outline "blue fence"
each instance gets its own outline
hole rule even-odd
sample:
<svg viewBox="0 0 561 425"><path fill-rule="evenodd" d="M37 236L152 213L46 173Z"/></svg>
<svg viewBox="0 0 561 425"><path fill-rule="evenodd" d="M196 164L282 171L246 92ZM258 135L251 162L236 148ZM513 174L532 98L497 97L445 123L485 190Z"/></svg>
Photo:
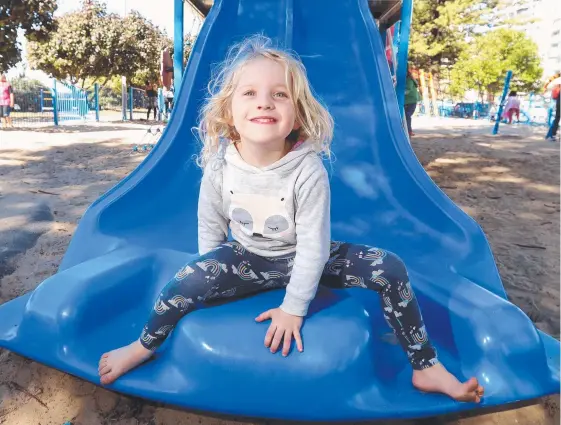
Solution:
<svg viewBox="0 0 561 425"><path fill-rule="evenodd" d="M99 88L97 84L89 91L81 89L67 83L61 82L53 79L51 88L40 85L29 85L14 88L14 107L10 115L13 125L17 127L31 127L39 125L58 125L63 122L99 121Z"/></svg>
<svg viewBox="0 0 561 425"><path fill-rule="evenodd" d="M53 118L56 126L62 121L71 121L82 120L99 121L99 98L98 94L99 90L97 83L94 86L93 93L89 94L87 91L66 83L53 80L52 99L54 115Z"/></svg>
<svg viewBox="0 0 561 425"><path fill-rule="evenodd" d="M173 95L169 97L165 94L161 87L157 89L157 98L154 100L147 97L145 90L130 86L126 93L126 110L123 108L122 115L123 122L127 120L134 121L134 120L151 121L168 121L170 117L173 106Z"/></svg>

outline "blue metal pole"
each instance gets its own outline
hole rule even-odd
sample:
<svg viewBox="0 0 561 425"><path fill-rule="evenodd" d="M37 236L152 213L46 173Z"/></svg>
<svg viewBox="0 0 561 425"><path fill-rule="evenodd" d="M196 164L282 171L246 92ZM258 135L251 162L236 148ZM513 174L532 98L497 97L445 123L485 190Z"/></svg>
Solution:
<svg viewBox="0 0 561 425"><path fill-rule="evenodd" d="M510 83L510 81L512 77L512 72L513 71L509 70L505 78L504 86L499 107L492 134L495 135L498 133L499 126L503 110L505 100L509 89Z"/></svg>
<svg viewBox="0 0 561 425"><path fill-rule="evenodd" d="M94 85L94 96L95 114L95 118L98 123L99 121L99 85L100 84L96 83Z"/></svg>
<svg viewBox="0 0 561 425"><path fill-rule="evenodd" d="M397 78L396 93L401 116L403 119L404 115L404 103L406 79L408 60L408 48L413 9L413 0L404 0L403 3L401 13L401 21L399 39L399 44L397 56Z"/></svg>
<svg viewBox="0 0 561 425"><path fill-rule="evenodd" d="M158 109L158 120L161 121L162 119L163 114L162 113L164 106L163 90L162 88L158 88L158 95L157 99Z"/></svg>
<svg viewBox="0 0 561 425"><path fill-rule="evenodd" d="M173 58L174 68L174 86L177 94L180 88L183 72L183 64L184 48L183 44L184 32L184 0L174 0L174 54Z"/></svg>
<svg viewBox="0 0 561 425"><path fill-rule="evenodd" d="M121 92L122 100L121 104L122 110L122 121L126 121L127 98L126 79L126 77L122 75L121 80Z"/></svg>
<svg viewBox="0 0 561 425"><path fill-rule="evenodd" d="M40 111L42 114L44 107L44 95L42 87L40 90Z"/></svg>
<svg viewBox="0 0 561 425"><path fill-rule="evenodd" d="M77 88L75 86L71 86L71 93L72 99L70 103L70 112L73 113L73 111L77 111L78 116L82 115L81 114L81 110L79 102L79 96Z"/></svg>
<svg viewBox="0 0 561 425"><path fill-rule="evenodd" d="M58 117L58 106L56 80L57 79L53 79L52 98L53 112L54 126L58 126L59 122Z"/></svg>
<svg viewBox="0 0 561 425"><path fill-rule="evenodd" d="M133 115L134 97L133 98L134 94L133 88L134 87L130 86L129 91L129 118L131 122L133 119Z"/></svg>
<svg viewBox="0 0 561 425"><path fill-rule="evenodd" d="M399 44L400 23L399 21L394 24L394 25L392 44L392 64L393 66L391 72L392 70L392 76L394 80L398 77L396 76L397 68L397 55Z"/></svg>

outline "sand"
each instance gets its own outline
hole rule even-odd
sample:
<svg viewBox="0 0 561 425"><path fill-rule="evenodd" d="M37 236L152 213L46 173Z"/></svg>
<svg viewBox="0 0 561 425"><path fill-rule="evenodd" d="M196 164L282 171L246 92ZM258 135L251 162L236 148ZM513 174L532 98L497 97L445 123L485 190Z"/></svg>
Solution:
<svg viewBox="0 0 561 425"><path fill-rule="evenodd" d="M543 141L543 135L527 127L505 126L500 136L491 136L488 123L463 120L447 120L415 119L416 134L412 143L418 158L434 181L464 210L481 224L489 239L506 289L511 299L543 330L559 338L559 145ZM55 272L81 216L90 203L130 172L146 155L132 151L132 145L154 142L154 138L146 132L147 126L115 123L0 132L0 248L5 241L21 243L21 249L0 256L0 304L25 293ZM113 424L118 425L190 424L213 425L237 424L241 422L200 416L162 407L137 399L118 395L94 385L0 349L0 424L19 425L61 425L68 421L75 425ZM399 422L399 425L411 424L500 425L546 425L559 423L559 397L548 397L531 406L509 411L462 419ZM33 217L28 211L44 211Z"/></svg>

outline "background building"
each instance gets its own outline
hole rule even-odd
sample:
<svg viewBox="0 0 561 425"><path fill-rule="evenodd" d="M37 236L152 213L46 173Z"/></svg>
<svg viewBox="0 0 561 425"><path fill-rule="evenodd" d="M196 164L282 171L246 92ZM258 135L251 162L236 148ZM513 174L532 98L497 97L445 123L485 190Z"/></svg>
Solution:
<svg viewBox="0 0 561 425"><path fill-rule="evenodd" d="M507 26L524 31L538 46L542 66L544 70L543 78L546 78L561 70L561 9L557 0L501 0L496 9L495 14L498 24L496 27Z"/></svg>

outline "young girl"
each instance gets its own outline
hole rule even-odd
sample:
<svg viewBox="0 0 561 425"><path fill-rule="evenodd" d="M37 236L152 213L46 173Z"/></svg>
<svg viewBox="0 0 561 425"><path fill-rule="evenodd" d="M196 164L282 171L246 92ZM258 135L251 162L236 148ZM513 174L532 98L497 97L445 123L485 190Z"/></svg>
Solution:
<svg viewBox="0 0 561 425"><path fill-rule="evenodd" d="M327 173L319 154L329 155L333 128L332 117L313 95L302 63L290 54L270 47L270 40L256 35L231 49L221 71L210 85L211 95L202 110L200 126L203 146L199 160L204 169L199 198L199 257L182 267L161 292L138 340L102 356L99 363L100 383L108 384L148 359L166 338L182 317L204 305L206 301L251 294L275 288L286 288L282 304L260 314L256 321L272 320L263 342L274 354L282 345L282 354L287 356L293 339L299 352L304 351L300 330L319 282L332 288L361 287L375 291L379 294L385 317L407 354L413 369L413 385L421 390L444 393L457 400L479 402L484 392L476 379L461 383L438 362L436 352L429 339L403 262L394 254L377 248L330 241L330 191ZM228 226L235 241L227 242Z"/></svg>

